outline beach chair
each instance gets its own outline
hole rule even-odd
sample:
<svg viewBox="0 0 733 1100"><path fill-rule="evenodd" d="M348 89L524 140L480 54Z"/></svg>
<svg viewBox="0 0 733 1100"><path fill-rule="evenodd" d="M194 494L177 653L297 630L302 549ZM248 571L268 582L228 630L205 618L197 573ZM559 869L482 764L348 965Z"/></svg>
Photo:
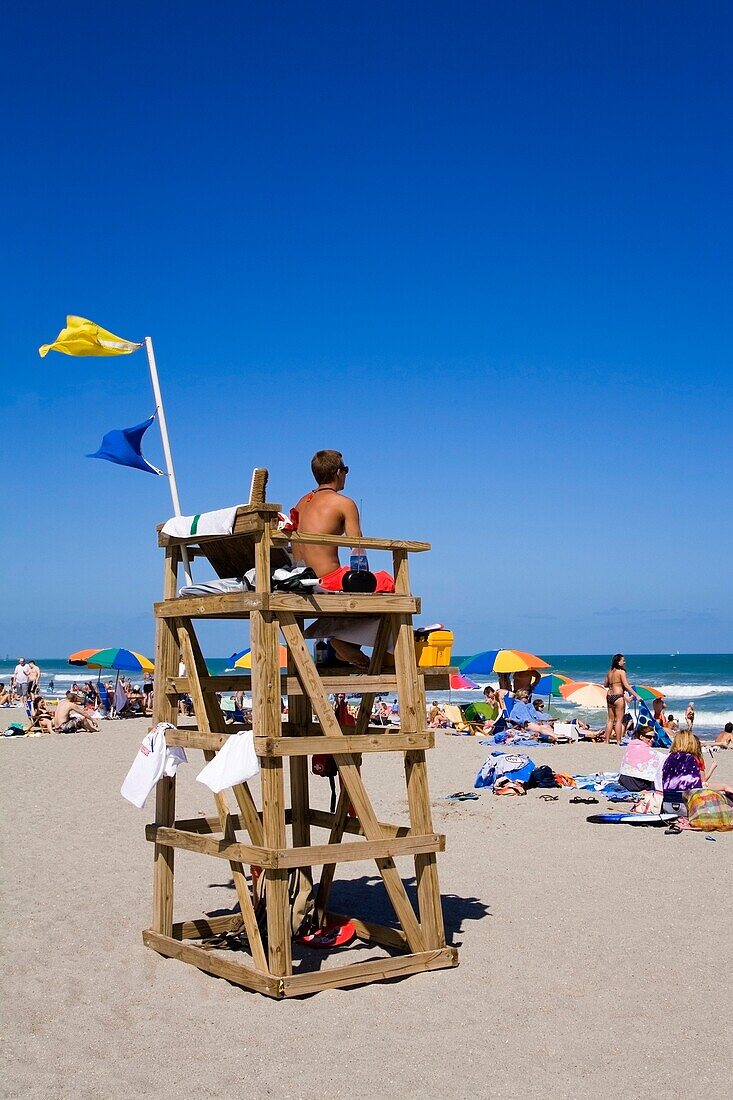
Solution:
<svg viewBox="0 0 733 1100"><path fill-rule="evenodd" d="M669 733L659 722L655 720L647 705L643 701L639 703L638 721L636 725L649 726L654 730L655 735L653 743L654 747L668 748L672 745L672 740Z"/></svg>
<svg viewBox="0 0 733 1100"><path fill-rule="evenodd" d="M448 719L451 723L455 731L462 732L469 731L473 734L475 731L470 723L466 722L459 706L454 704L445 704L442 709Z"/></svg>
<svg viewBox="0 0 733 1100"><path fill-rule="evenodd" d="M496 710L487 703L483 702L476 702L467 704L460 707L463 717L463 721L469 725L474 733L482 733L485 721L492 721L496 722L498 720Z"/></svg>
<svg viewBox="0 0 733 1100"><path fill-rule="evenodd" d="M97 690L100 700L100 709L102 713L102 717L111 718L117 717L114 711L113 705L106 687L101 681L97 685Z"/></svg>

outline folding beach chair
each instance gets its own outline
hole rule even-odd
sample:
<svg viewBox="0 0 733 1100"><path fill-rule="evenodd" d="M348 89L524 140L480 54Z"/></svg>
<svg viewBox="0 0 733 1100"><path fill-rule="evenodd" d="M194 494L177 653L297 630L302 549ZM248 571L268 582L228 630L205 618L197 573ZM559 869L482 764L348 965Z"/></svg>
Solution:
<svg viewBox="0 0 733 1100"><path fill-rule="evenodd" d="M100 700L100 707L103 717L112 718L116 717L116 715L105 684L100 680L97 686L97 690Z"/></svg>

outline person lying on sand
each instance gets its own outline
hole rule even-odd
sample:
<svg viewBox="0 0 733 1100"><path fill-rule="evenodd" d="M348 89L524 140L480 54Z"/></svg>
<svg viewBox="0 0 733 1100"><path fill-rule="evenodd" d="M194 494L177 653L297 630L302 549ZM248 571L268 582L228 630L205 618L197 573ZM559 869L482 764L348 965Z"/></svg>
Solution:
<svg viewBox="0 0 733 1100"><path fill-rule="evenodd" d="M733 723L729 722L725 724L723 731L719 732L713 742L713 745L724 749L733 748Z"/></svg>
<svg viewBox="0 0 733 1100"><path fill-rule="evenodd" d="M521 689L516 693L515 702L508 720L510 726L520 727L529 737L535 737L541 740L554 742L558 741L553 730L553 720L546 717L543 712L544 705L540 700L533 706L529 701L529 696L527 690Z"/></svg>
<svg viewBox="0 0 733 1100"><path fill-rule="evenodd" d="M0 683L0 706L8 707L12 705L12 696L9 690L7 690L4 683Z"/></svg>
<svg viewBox="0 0 733 1100"><path fill-rule="evenodd" d="M83 728L89 732L98 732L100 727L97 721L89 716L83 708L81 696L69 690L64 699L60 700L56 708L53 719L53 731L59 733L71 733Z"/></svg>

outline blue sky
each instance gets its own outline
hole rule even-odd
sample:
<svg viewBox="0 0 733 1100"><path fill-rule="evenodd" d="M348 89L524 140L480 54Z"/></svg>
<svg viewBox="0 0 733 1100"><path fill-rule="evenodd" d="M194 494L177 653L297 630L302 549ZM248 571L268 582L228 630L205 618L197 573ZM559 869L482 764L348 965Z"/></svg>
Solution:
<svg viewBox="0 0 733 1100"><path fill-rule="evenodd" d="M289 506L310 485L309 458L320 446L342 449L368 534L428 539L434 547L412 570L427 618L453 626L461 653L500 644L547 652L733 651L731 476L731 7L724 3L356 3L196 4L183 1L103 10L92 4L16 6L8 17L3 63L7 154L2 178L2 439L5 458L0 651L55 654L98 643L152 649L151 603L159 596L161 569L153 528L171 512L164 480L84 458L107 430L137 423L153 410L144 355L115 359L38 358L37 346L55 337L68 312L87 316L127 338L155 340L184 512L218 507L245 499L253 465L269 466L271 498ZM242 636L231 625L212 628L205 640L211 656L237 648ZM162 466L161 445L151 430L148 457Z"/></svg>

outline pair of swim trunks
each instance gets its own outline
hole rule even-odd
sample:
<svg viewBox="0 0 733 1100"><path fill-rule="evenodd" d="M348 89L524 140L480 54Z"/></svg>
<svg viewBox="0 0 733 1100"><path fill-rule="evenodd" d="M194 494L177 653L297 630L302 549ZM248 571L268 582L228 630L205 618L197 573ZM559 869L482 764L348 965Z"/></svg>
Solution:
<svg viewBox="0 0 733 1100"><path fill-rule="evenodd" d="M69 733L76 732L84 724L81 718L71 718L61 725L56 732L65 733Z"/></svg>

